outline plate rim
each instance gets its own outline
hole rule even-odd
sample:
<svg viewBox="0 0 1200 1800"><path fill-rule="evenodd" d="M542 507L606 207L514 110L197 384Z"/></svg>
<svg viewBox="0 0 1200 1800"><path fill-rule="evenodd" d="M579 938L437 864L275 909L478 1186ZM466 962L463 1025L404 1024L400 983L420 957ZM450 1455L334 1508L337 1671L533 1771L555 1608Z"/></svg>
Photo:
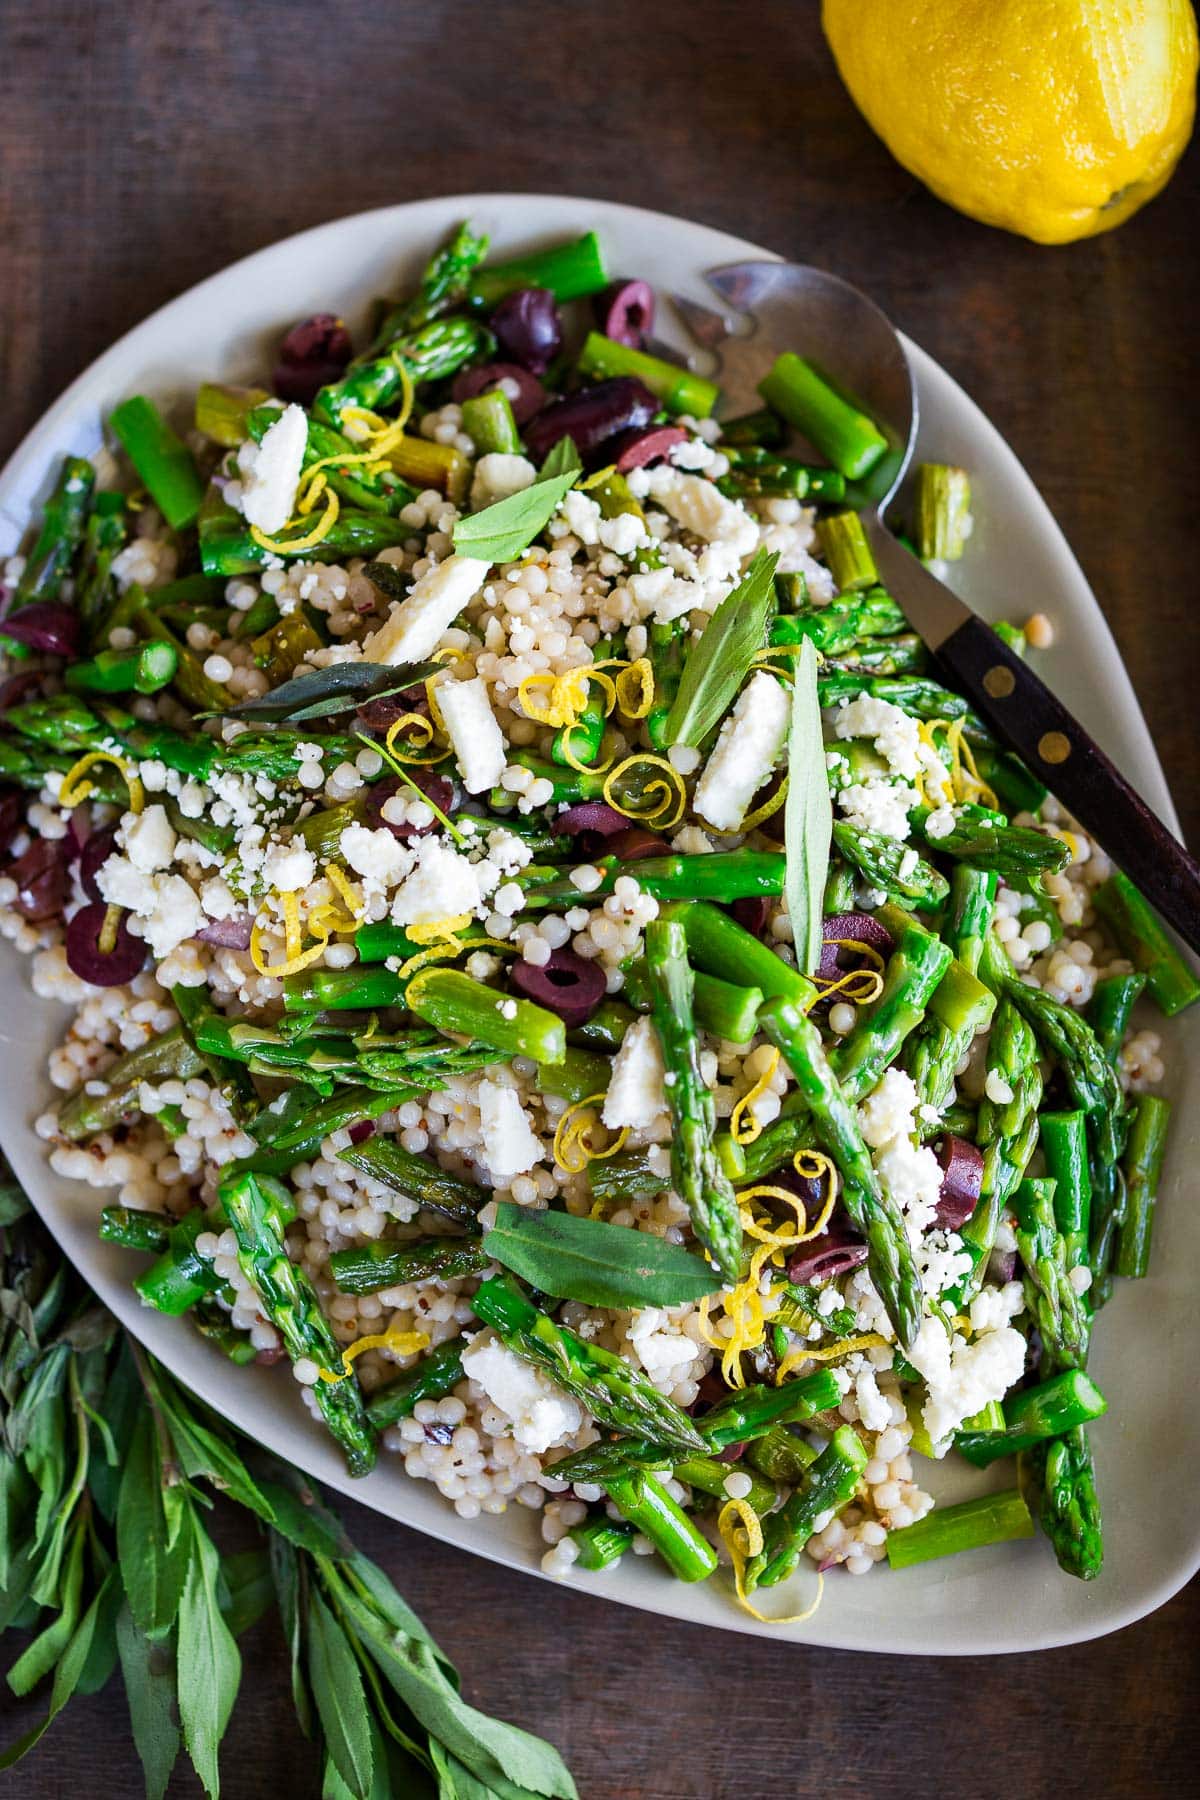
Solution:
<svg viewBox="0 0 1200 1800"><path fill-rule="evenodd" d="M0 519L7 489L38 456L48 460L56 441L98 379L154 327L161 327L218 286L251 274L284 252L372 221L403 236L415 214L468 216L477 211L574 213L582 230L587 215L616 215L713 240L703 264L749 256L781 261L778 254L718 227L621 202L573 195L488 191L434 196L343 214L261 246L172 297L127 330L80 371L26 432L0 470ZM668 1575L643 1564L634 1593L606 1591L603 1577L572 1576L570 1590L703 1626L805 1646L842 1648L879 1654L940 1656L1014 1654L1091 1641L1134 1623L1167 1602L1200 1568L1200 1531L1190 1554L1150 1587L1098 1616L1016 1636L1008 1625L963 1641L929 1647L823 1633L817 1613L813 1630L760 1625L736 1609L731 1597L719 1616L705 1616L669 1600L688 1596ZM1143 791L1177 833L1177 815L1135 689L1102 610L1065 536L1022 462L990 418L935 358L901 332L918 388L942 386L976 435L1000 450L1031 511L1030 534L1051 550L1090 621L1093 648L1123 695L1126 731L1135 743ZM184 1386L212 1405L195 1383L208 1369L230 1371L231 1365L203 1341L184 1338L166 1321L138 1306L132 1287L79 1257L68 1221L31 1191L53 1179L36 1136L28 1122L22 1143L7 1149L38 1213L60 1247L132 1335L146 1345ZM290 1409L270 1447L319 1480L400 1524L514 1571L548 1580L537 1557L521 1562L498 1537L471 1533L479 1521L460 1520L439 1494L436 1515L429 1523L398 1513L386 1490L373 1495L371 1479L354 1481L331 1460L317 1432L300 1431ZM171 1350L176 1342L204 1355L181 1359L195 1364L190 1375L180 1373ZM550 234L518 223L510 235L517 242ZM1004 1546L986 1554L999 1571L1007 1557ZM421 1487L398 1468L394 1472L414 1490ZM237 1427L268 1441L253 1425ZM231 1422L247 1407L228 1408Z"/></svg>

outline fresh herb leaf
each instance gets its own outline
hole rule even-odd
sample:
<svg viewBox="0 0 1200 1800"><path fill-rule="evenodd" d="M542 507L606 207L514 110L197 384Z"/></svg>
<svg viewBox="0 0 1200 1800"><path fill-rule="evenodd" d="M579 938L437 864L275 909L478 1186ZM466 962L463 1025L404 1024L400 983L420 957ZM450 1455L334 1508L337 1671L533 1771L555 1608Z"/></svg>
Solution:
<svg viewBox="0 0 1200 1800"><path fill-rule="evenodd" d="M412 585L412 576L391 564L379 561L374 561L364 565L360 572L391 602L406 599Z"/></svg>
<svg viewBox="0 0 1200 1800"><path fill-rule="evenodd" d="M750 668L754 656L764 645L768 617L774 599L773 580L778 554L759 551L740 583L726 596L709 620L699 640L688 651L677 692L664 727L664 740L667 746L682 745L697 749L724 715Z"/></svg>
<svg viewBox="0 0 1200 1800"><path fill-rule="evenodd" d="M81 1619L86 1532L81 1521L75 1528L62 1580L61 1591L42 1601L43 1605L57 1604L60 1609L54 1618L27 1647L8 1672L7 1683L13 1693L20 1697L27 1695L56 1665L64 1653Z"/></svg>
<svg viewBox="0 0 1200 1800"><path fill-rule="evenodd" d="M563 473L542 477L531 486L507 497L480 511L461 518L454 527L453 542L456 552L493 563L508 562L520 556L546 526L563 497L575 483L577 471L573 468Z"/></svg>
<svg viewBox="0 0 1200 1800"><path fill-rule="evenodd" d="M192 1554L179 1612L177 1653L178 1675L178 1705L184 1741L193 1765L210 1800L217 1800L220 1791L218 1753L240 1682L241 1659L233 1637L220 1612L217 1593L219 1558L215 1545L193 1513L191 1521Z"/></svg>
<svg viewBox="0 0 1200 1800"><path fill-rule="evenodd" d="M566 1213L534 1211L509 1203L499 1204L495 1226L483 1238L483 1252L537 1288L554 1296L596 1306L623 1308L682 1305L719 1289L722 1277L705 1262L681 1247L649 1234Z"/></svg>
<svg viewBox="0 0 1200 1800"><path fill-rule="evenodd" d="M117 1578L115 1569L110 1569L65 1649L56 1667L47 1716L0 1756L0 1771L11 1768L36 1744L75 1692L87 1663L96 1627L106 1601L106 1587Z"/></svg>
<svg viewBox="0 0 1200 1800"><path fill-rule="evenodd" d="M350 1641L316 1590L311 1593L308 1614L308 1669L317 1710L329 1754L343 1782L353 1794L369 1793L375 1771L366 1697L362 1676Z"/></svg>
<svg viewBox="0 0 1200 1800"><path fill-rule="evenodd" d="M431 663L402 668L364 661L353 661L307 672L284 682L261 697L241 702L221 716L258 721L299 723L349 710L370 700L388 697L439 673L441 665Z"/></svg>
<svg viewBox="0 0 1200 1800"><path fill-rule="evenodd" d="M170 1628L176 1618L188 1573L190 1547L185 1533L178 1533L172 1545L163 1500L163 1477L154 1422L146 1409L135 1428L119 1490L116 1515L117 1554L123 1573L127 1602L138 1631L151 1638L159 1637Z"/></svg>
<svg viewBox="0 0 1200 1800"><path fill-rule="evenodd" d="M570 473L579 474L582 470L582 461L574 439L568 434L564 434L552 446L542 464L539 473L539 480L543 481Z"/></svg>
<svg viewBox="0 0 1200 1800"><path fill-rule="evenodd" d="M832 831L832 814L817 688L817 653L811 641L805 641L795 662L788 754L788 794L785 806L785 895L793 931L797 966L811 976L819 961L822 943L822 907Z"/></svg>
<svg viewBox="0 0 1200 1800"><path fill-rule="evenodd" d="M176 1657L173 1633L155 1641L139 1630L127 1605L117 1617L116 1636L135 1746L143 1768L147 1800L163 1800L180 1749L180 1734L175 1714L176 1680Z"/></svg>
<svg viewBox="0 0 1200 1800"><path fill-rule="evenodd" d="M223 1616L234 1637L238 1638L262 1618L274 1601L274 1593L268 1554L262 1549L251 1549L224 1556L221 1561L220 1578L220 1603Z"/></svg>

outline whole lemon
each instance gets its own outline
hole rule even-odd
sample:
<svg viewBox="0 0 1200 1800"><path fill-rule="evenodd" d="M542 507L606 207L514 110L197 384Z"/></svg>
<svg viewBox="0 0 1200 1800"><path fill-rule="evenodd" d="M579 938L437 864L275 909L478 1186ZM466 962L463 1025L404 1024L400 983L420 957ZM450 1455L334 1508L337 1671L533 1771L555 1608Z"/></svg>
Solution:
<svg viewBox="0 0 1200 1800"><path fill-rule="evenodd" d="M1188 141L1194 117L1197 58L1196 18L1189 0L823 0L823 25L842 76L855 102L898 160L949 204L974 217L1044 243L1063 243L1113 228L1163 188Z"/></svg>

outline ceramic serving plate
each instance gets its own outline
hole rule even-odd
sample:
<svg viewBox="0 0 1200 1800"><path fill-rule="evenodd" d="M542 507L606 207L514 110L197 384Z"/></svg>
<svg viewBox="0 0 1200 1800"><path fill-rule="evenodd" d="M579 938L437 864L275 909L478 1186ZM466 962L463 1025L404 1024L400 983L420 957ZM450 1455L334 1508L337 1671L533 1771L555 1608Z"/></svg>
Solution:
<svg viewBox="0 0 1200 1800"><path fill-rule="evenodd" d="M629 1558L607 1573L571 1576L581 1590L702 1625L842 1648L916 1654L994 1654L1067 1644L1111 1632L1163 1604L1200 1565L1200 1516L1184 1507L1160 1518L1162 1499L1180 1474L1200 1464L1200 1412L1191 1401L1200 1349L1200 1318L1191 1289L1200 1258L1200 1213L1185 1190L1200 1117L1200 1016L1191 1014L1167 1030L1176 1119L1149 1280L1122 1284L1100 1323L1091 1366L1111 1405L1093 1433L1108 1544L1104 1573L1090 1585L1062 1576L1043 1539L983 1550L892 1575L884 1564L867 1577L833 1576L816 1617L800 1627L761 1627L737 1608L724 1576L695 1588L673 1581L653 1558ZM23 443L0 476L0 554L11 552L63 453L91 454L100 442L102 419L120 399L139 391L168 402L206 379L248 379L270 366L269 348L296 318L331 308L360 324L373 297L404 289L451 226L468 216L502 256L596 228L612 271L711 301L700 271L715 264L770 254L745 241L679 219L604 202L525 195L477 195L401 205L335 221L259 252L172 301L117 343L70 387ZM338 1448L308 1416L285 1370L236 1369L185 1326L141 1307L129 1285L135 1259L95 1237L102 1193L54 1177L30 1125L50 1098L45 1059L68 1022L66 1010L31 996L28 962L5 947L0 954L0 1135L17 1173L59 1242L121 1321L186 1384L234 1424L316 1476L402 1523L511 1567L537 1575L542 1548L536 1517L515 1504L503 1516L461 1521L431 1485L407 1479L398 1459L386 1458L365 1481L347 1478ZM909 343L922 416L918 456L962 464L972 473L976 530L953 581L984 617L1022 616L1037 607L1053 617L1059 636L1038 667L1164 819L1176 822L1168 791L1138 704L1096 601L1046 505L998 432L928 353ZM942 1497L956 1498L982 1479L923 1465L920 1479ZM662 305L658 330L672 337L670 307ZM797 1608L811 1596L811 1583L800 1577Z"/></svg>

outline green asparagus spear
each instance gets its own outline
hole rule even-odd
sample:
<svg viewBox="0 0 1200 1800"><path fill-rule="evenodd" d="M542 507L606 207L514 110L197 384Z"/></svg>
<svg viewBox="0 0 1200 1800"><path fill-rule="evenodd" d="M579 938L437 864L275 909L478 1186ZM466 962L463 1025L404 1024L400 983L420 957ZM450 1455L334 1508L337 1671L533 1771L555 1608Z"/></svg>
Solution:
<svg viewBox="0 0 1200 1800"><path fill-rule="evenodd" d="M954 561L961 559L970 527L970 482L966 471L950 465L923 463L917 466L915 478L914 525L917 553L922 560Z"/></svg>
<svg viewBox="0 0 1200 1800"><path fill-rule="evenodd" d="M855 1026L830 1054L830 1064L848 1102L858 1102L873 1090L923 1016L927 1005L953 960L950 948L898 907L886 905L875 915L893 937L894 948L885 969L882 993L874 1003L860 1010Z"/></svg>
<svg viewBox="0 0 1200 1800"><path fill-rule="evenodd" d="M641 1472L635 1474L612 1476L605 1484L607 1493L622 1515L653 1543L677 1578L688 1583L705 1579L717 1568L717 1552L652 1474Z"/></svg>
<svg viewBox="0 0 1200 1800"><path fill-rule="evenodd" d="M1091 1452L1086 1428L1078 1426L1062 1435L1036 1444L1018 1460L1022 1479L1035 1498L1040 1521L1062 1570L1086 1581L1099 1574L1103 1560L1102 1526Z"/></svg>
<svg viewBox="0 0 1200 1800"><path fill-rule="evenodd" d="M823 1368L809 1375L790 1379L776 1386L754 1385L732 1392L707 1412L698 1423L707 1449L718 1451L736 1443L755 1440L779 1425L803 1423L839 1404L841 1392L834 1370Z"/></svg>
<svg viewBox="0 0 1200 1800"><path fill-rule="evenodd" d="M105 1069L100 1077L107 1085L103 1094L88 1093L86 1084L68 1099L59 1114L58 1131L61 1136L76 1143L139 1116L138 1090L143 1082L153 1083L172 1078L184 1080L203 1072L204 1062L191 1046L179 1025L133 1050L124 1053Z"/></svg>
<svg viewBox="0 0 1200 1800"><path fill-rule="evenodd" d="M1011 1098L997 1101L986 1094L979 1108L976 1141L984 1156L980 1201L962 1229L963 1244L972 1256L973 1270L965 1291L972 1292L982 1280L1002 1211L1021 1179L1037 1141L1038 1125L1037 1110L1043 1093L1035 1037L1014 1004L1005 997L997 1006L988 1047L987 1070L1008 1088Z"/></svg>
<svg viewBox="0 0 1200 1800"><path fill-rule="evenodd" d="M850 1426L841 1426L803 1477L802 1484L763 1525L763 1549L746 1567L745 1590L775 1585L792 1575L821 1513L838 1513L852 1499L868 1460L864 1445Z"/></svg>
<svg viewBox="0 0 1200 1800"><path fill-rule="evenodd" d="M936 909L946 900L950 885L943 875L909 846L878 833L859 830L843 822L836 822L833 827L834 843L846 861L854 866L873 888L881 890L890 898L924 911Z"/></svg>
<svg viewBox="0 0 1200 1800"><path fill-rule="evenodd" d="M896 1570L966 1550L1033 1536L1035 1529L1028 1507L1017 1488L1000 1493L983 1495L948 1507L940 1507L906 1528L889 1532L887 1542L887 1556L890 1568Z"/></svg>
<svg viewBox="0 0 1200 1800"><path fill-rule="evenodd" d="M176 1221L170 1215L110 1204L102 1210L99 1236L102 1241L113 1243L125 1248L158 1255L166 1248L170 1231Z"/></svg>
<svg viewBox="0 0 1200 1800"><path fill-rule="evenodd" d="M64 578L70 570L85 531L96 474L91 463L83 458L65 457L53 491L45 503L40 527L17 582L13 605L14 614L27 603L57 599Z"/></svg>
<svg viewBox="0 0 1200 1800"><path fill-rule="evenodd" d="M204 498L204 487L189 451L152 402L143 396L133 396L114 409L108 420L159 511L173 530L182 530L195 521Z"/></svg>
<svg viewBox="0 0 1200 1800"><path fill-rule="evenodd" d="M598 1425L668 1447L681 1456L706 1452L706 1443L685 1413L618 1357L589 1343L535 1308L502 1279L484 1281L470 1302L480 1321L491 1326L508 1349L542 1368L551 1378L585 1406Z"/></svg>
<svg viewBox="0 0 1200 1800"><path fill-rule="evenodd" d="M1070 1280L1067 1244L1057 1225L1054 1200L1055 1186L1053 1180L1026 1178L1018 1187L1012 1201L1017 1218L1016 1245L1025 1273L1026 1308L1040 1333L1044 1354L1059 1368L1081 1366L1087 1351L1088 1326L1079 1298Z"/></svg>
<svg viewBox="0 0 1200 1800"><path fill-rule="evenodd" d="M1120 1232L1114 1266L1117 1275L1140 1279L1148 1273L1154 1214L1171 1110L1170 1103L1159 1096L1141 1095L1135 1103L1125 1152L1124 1171L1126 1194L1126 1216Z"/></svg>
<svg viewBox="0 0 1200 1800"><path fill-rule="evenodd" d="M1047 1173L1054 1183L1053 1209L1056 1225L1064 1240L1066 1265L1069 1270L1087 1259L1090 1227L1091 1191L1085 1114L1081 1111L1043 1112L1040 1116L1039 1144L1045 1159Z"/></svg>
<svg viewBox="0 0 1200 1800"><path fill-rule="evenodd" d="M985 1467L1001 1457L1026 1451L1041 1441L1057 1437L1107 1412L1106 1398L1083 1370L1071 1367L1034 1386L1021 1389L1004 1402L1005 1427L1003 1431L958 1432L954 1445L975 1467Z"/></svg>
<svg viewBox="0 0 1200 1800"><path fill-rule="evenodd" d="M381 322L372 345L371 354L378 352L403 333L414 330L464 303L468 296L472 278L487 253L489 239L472 233L465 221L457 229L450 241L436 253L424 270L416 293L387 312Z"/></svg>
<svg viewBox="0 0 1200 1800"><path fill-rule="evenodd" d="M357 1378L343 1366L341 1353L306 1273L290 1261L271 1201L267 1178L244 1174L223 1177L218 1186L218 1199L237 1238L239 1262L268 1319L277 1328L292 1361L309 1360L334 1380L318 1378L311 1390L328 1427L343 1449L350 1474L357 1476L369 1472L377 1456L375 1434L366 1414Z"/></svg>
<svg viewBox="0 0 1200 1800"><path fill-rule="evenodd" d="M930 848L938 853L961 859L978 869L991 870L1008 879L1028 879L1045 873L1061 871L1069 859L1069 848L1062 840L1033 829L1008 825L1003 815L981 806L960 807L950 833L929 838L923 821L920 828Z"/></svg>
<svg viewBox="0 0 1200 1800"><path fill-rule="evenodd" d="M836 391L811 363L789 351L778 356L770 372L758 385L758 391L769 407L782 415L849 480L862 480L884 456L888 442L873 420Z"/></svg>
<svg viewBox="0 0 1200 1800"><path fill-rule="evenodd" d="M666 1091L673 1127L671 1146L672 1184L687 1204L694 1231L729 1283L738 1279L742 1235L740 1216L733 1190L713 1151L715 1114L712 1095L701 1075L693 1014L694 978L687 957L685 928L676 918L660 917L645 929L646 968L650 991L651 1015L660 1041L667 1074Z"/></svg>
<svg viewBox="0 0 1200 1800"><path fill-rule="evenodd" d="M358 1295L432 1279L446 1281L481 1273L489 1264L490 1258L483 1254L478 1238L438 1237L400 1244L377 1240L332 1253L329 1262L330 1273L341 1292Z"/></svg>
<svg viewBox="0 0 1200 1800"><path fill-rule="evenodd" d="M603 1570L618 1561L630 1546L636 1533L633 1526L627 1523L617 1523L605 1517L596 1517L572 1528L568 1534L579 1550L578 1565L591 1572Z"/></svg>
<svg viewBox="0 0 1200 1800"><path fill-rule="evenodd" d="M531 286L548 288L560 303L580 298L599 291L608 281L597 235L591 230L578 238L498 264L490 264L475 270L469 284L469 297L474 304L490 309L513 290Z"/></svg>
<svg viewBox="0 0 1200 1800"><path fill-rule="evenodd" d="M817 1458L818 1452L812 1448L806 1440L782 1426L775 1426L748 1444L746 1450L746 1460L769 1480L790 1486L798 1485L807 1470Z"/></svg>
<svg viewBox="0 0 1200 1800"><path fill-rule="evenodd" d="M425 1157L405 1149L394 1138L374 1138L339 1152L339 1158L363 1174L418 1202L423 1210L431 1211L468 1230L475 1225L479 1210L487 1198L486 1191L460 1177L442 1169Z"/></svg>
<svg viewBox="0 0 1200 1800"><path fill-rule="evenodd" d="M1116 871L1095 891L1093 904L1112 930L1127 957L1145 974L1150 992L1164 1013L1171 1017L1200 998L1200 981L1145 898L1121 871Z"/></svg>
<svg viewBox="0 0 1200 1800"><path fill-rule="evenodd" d="M589 333L579 354L577 366L583 375L597 379L626 376L636 377L658 397L666 411L675 414L685 413L697 418L708 417L721 393L716 384L686 368L659 358L593 331Z"/></svg>
<svg viewBox="0 0 1200 1800"><path fill-rule="evenodd" d="M126 651L112 649L100 650L93 659L73 664L65 670L64 685L71 692L127 693L153 694L175 679L178 666L178 651L173 642L155 640Z"/></svg>
<svg viewBox="0 0 1200 1800"><path fill-rule="evenodd" d="M444 1398L464 1379L461 1356L466 1340L459 1337L443 1342L430 1351L419 1363L372 1393L366 1403L367 1418L377 1430L382 1431L411 1415L420 1400Z"/></svg>
<svg viewBox="0 0 1200 1800"><path fill-rule="evenodd" d="M1146 985L1146 977L1140 973L1135 972L1107 976L1096 982L1086 1016L1108 1061L1113 1065L1117 1063L1134 1005Z"/></svg>

